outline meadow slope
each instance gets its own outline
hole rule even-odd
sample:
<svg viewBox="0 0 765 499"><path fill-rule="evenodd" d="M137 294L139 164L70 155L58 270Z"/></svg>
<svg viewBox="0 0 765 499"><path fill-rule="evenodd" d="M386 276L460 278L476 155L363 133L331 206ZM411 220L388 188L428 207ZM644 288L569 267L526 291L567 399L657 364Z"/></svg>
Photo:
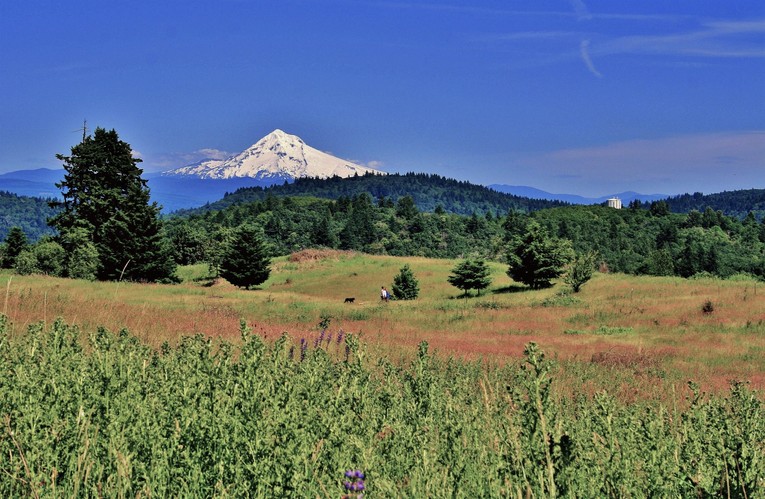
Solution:
<svg viewBox="0 0 765 499"><path fill-rule="evenodd" d="M47 277L0 274L6 288L3 311L11 321L11 334L22 334L30 324L60 318L89 332L101 325L115 332L124 328L151 347L178 343L181 337L196 334L238 342L240 318L268 341L287 333L296 345L301 339L314 340L320 333L320 323L328 324L328 333L356 333L375 357L387 357L395 362L410 362L420 341L427 341L436 354L499 363L518 360L526 344L532 341L561 362L574 390L595 391L605 386L627 398L662 397L693 378L706 390L720 391L732 380L746 380L755 388L765 387L765 287L753 280L684 279L669 277L638 277L615 274L598 274L577 294L570 294L563 283L542 291L531 291L511 281L504 265L491 263L494 282L481 296L464 297L445 281L456 261L375 256L335 251L308 251L273 260L271 278L257 290L240 290L219 279L210 279L204 266L182 268L183 284L173 285L79 281ZM414 301L381 303L378 296L380 286L391 287L393 277L406 262L420 281L420 298ZM710 313L701 310L707 301L714 307ZM355 297L355 303L344 304L345 297Z"/></svg>

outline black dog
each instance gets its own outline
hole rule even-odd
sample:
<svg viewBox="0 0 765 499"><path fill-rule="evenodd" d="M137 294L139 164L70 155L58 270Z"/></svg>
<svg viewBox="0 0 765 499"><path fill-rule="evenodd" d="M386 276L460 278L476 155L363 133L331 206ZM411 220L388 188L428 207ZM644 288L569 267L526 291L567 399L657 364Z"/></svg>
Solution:
<svg viewBox="0 0 765 499"><path fill-rule="evenodd" d="M347 297L346 299L345 297L344 303L354 303L355 299L355 297Z"/></svg>

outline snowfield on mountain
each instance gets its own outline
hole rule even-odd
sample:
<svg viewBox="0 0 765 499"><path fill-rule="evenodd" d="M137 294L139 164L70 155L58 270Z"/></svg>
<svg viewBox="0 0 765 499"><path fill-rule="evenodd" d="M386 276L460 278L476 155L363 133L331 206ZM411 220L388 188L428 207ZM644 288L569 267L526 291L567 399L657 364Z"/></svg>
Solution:
<svg viewBox="0 0 765 499"><path fill-rule="evenodd" d="M307 145L303 140L296 136L277 129L261 139L256 143L242 152L223 160L210 159L165 172L167 176L177 175L211 179L227 179L239 177L247 177L260 179L281 178L297 178L308 177L327 178L336 176L345 178L368 173L384 174L384 172L362 166L350 161L341 159Z"/></svg>

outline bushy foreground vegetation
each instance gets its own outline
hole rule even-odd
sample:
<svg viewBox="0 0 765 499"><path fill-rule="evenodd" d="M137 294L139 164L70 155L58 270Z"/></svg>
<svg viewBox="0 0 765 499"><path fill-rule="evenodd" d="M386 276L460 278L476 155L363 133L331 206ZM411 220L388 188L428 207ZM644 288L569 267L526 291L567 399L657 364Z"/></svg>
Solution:
<svg viewBox="0 0 765 499"><path fill-rule="evenodd" d="M317 338L293 343L287 336L268 344L242 327L242 342L236 347L197 336L184 338L176 348L149 349L123 329L117 336L103 329L85 335L60 321L47 328L40 323L19 337L9 336L7 321L0 322L0 476L0 494L5 497L267 496L336 497L345 492L346 470L361 470L369 497L541 497L558 495L576 497L704 496L757 497L765 486L765 413L760 395L735 382L726 396L701 396L696 389L687 403L670 407L648 402L624 405L606 393L574 399L562 397L555 380L559 369L533 343L527 345L522 364L496 367L432 356L424 342L411 365L397 366L384 359L375 361L353 335L322 333Z"/></svg>

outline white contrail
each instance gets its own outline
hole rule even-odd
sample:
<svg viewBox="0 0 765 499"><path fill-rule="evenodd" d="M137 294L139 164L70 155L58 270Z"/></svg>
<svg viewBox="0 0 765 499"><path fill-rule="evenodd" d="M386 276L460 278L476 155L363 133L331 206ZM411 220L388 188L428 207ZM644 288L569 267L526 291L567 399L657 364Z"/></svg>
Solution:
<svg viewBox="0 0 765 499"><path fill-rule="evenodd" d="M592 18L592 16L589 12L586 6L582 0L569 0L579 20L587 20Z"/></svg>
<svg viewBox="0 0 765 499"><path fill-rule="evenodd" d="M602 78L603 75L596 69L590 57L588 47L589 49L590 40L583 40L580 44L580 52L582 59L587 67L591 73L597 77Z"/></svg>

